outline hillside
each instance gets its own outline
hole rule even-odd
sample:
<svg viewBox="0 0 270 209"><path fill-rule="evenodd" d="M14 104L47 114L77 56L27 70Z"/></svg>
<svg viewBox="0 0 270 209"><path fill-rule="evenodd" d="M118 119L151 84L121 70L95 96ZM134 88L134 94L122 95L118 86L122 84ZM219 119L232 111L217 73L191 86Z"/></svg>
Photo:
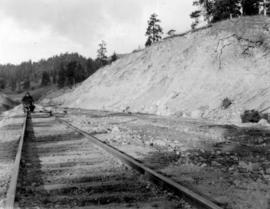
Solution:
<svg viewBox="0 0 270 209"><path fill-rule="evenodd" d="M0 113L7 110L12 108L18 104L2 93L0 93Z"/></svg>
<svg viewBox="0 0 270 209"><path fill-rule="evenodd" d="M69 107L75 107L91 109L103 109L120 111L143 112L165 115L176 114L180 116L201 117L212 119L236 122L240 120L240 114L246 109L257 109L261 110L270 107L270 58L269 41L270 19L262 16L255 17L243 17L214 24L212 27L169 38L144 50L127 55L108 66L98 71L73 91L57 98L55 101ZM227 97L232 100L232 105L225 111L221 106L222 100Z"/></svg>

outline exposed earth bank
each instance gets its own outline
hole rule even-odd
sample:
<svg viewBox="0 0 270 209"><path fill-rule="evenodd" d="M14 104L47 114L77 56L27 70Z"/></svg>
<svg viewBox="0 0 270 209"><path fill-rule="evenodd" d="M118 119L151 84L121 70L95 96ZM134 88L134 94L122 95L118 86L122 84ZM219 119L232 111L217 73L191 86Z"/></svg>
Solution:
<svg viewBox="0 0 270 209"><path fill-rule="evenodd" d="M261 16L255 17L243 17L218 23L207 28L166 39L143 50L126 55L110 65L98 71L74 90L53 100L58 104L63 104L64 106L89 109L102 109L118 111L153 113L163 115L170 115L174 114L187 117L212 119L222 121L239 122L241 113L247 109L269 110L270 104L270 73L269 68L270 64L269 43L270 18ZM224 109L221 104L226 97L233 103Z"/></svg>

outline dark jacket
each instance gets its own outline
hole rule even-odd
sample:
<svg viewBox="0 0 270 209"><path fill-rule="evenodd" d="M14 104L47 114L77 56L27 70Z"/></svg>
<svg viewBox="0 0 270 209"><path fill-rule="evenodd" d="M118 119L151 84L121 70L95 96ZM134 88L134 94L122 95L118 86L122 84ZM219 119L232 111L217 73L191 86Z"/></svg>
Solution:
<svg viewBox="0 0 270 209"><path fill-rule="evenodd" d="M34 101L32 97L33 96L28 95L25 95L22 99L22 103L24 104L28 104L32 105Z"/></svg>

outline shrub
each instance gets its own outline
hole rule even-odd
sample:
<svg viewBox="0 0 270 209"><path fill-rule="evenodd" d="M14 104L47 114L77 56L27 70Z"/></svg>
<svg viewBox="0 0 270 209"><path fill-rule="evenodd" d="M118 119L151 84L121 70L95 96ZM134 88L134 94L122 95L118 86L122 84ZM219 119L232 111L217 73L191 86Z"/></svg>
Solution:
<svg viewBox="0 0 270 209"><path fill-rule="evenodd" d="M256 110L252 109L253 110L245 110L243 114L241 116L242 123L249 123L247 122L255 123L259 122L262 118L261 114Z"/></svg>
<svg viewBox="0 0 270 209"><path fill-rule="evenodd" d="M229 98L225 97L227 98L223 99L222 104L223 105L221 105L223 109L225 109L229 108L229 107L232 103L232 102Z"/></svg>

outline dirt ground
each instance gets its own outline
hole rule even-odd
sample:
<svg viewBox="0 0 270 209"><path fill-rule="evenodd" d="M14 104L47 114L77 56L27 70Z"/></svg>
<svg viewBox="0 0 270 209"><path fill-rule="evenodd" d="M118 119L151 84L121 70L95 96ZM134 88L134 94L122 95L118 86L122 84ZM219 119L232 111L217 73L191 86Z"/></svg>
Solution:
<svg viewBox="0 0 270 209"><path fill-rule="evenodd" d="M64 114L62 109L59 114L74 125L94 135L100 139L116 147L141 161L154 169L159 171L203 195L208 197L219 204L228 209L270 209L270 143L269 139L270 135L270 131L268 127L257 125L248 125L248 127L240 127L229 125L219 125L209 122L141 114L118 113L84 110L66 109L67 114Z"/></svg>

